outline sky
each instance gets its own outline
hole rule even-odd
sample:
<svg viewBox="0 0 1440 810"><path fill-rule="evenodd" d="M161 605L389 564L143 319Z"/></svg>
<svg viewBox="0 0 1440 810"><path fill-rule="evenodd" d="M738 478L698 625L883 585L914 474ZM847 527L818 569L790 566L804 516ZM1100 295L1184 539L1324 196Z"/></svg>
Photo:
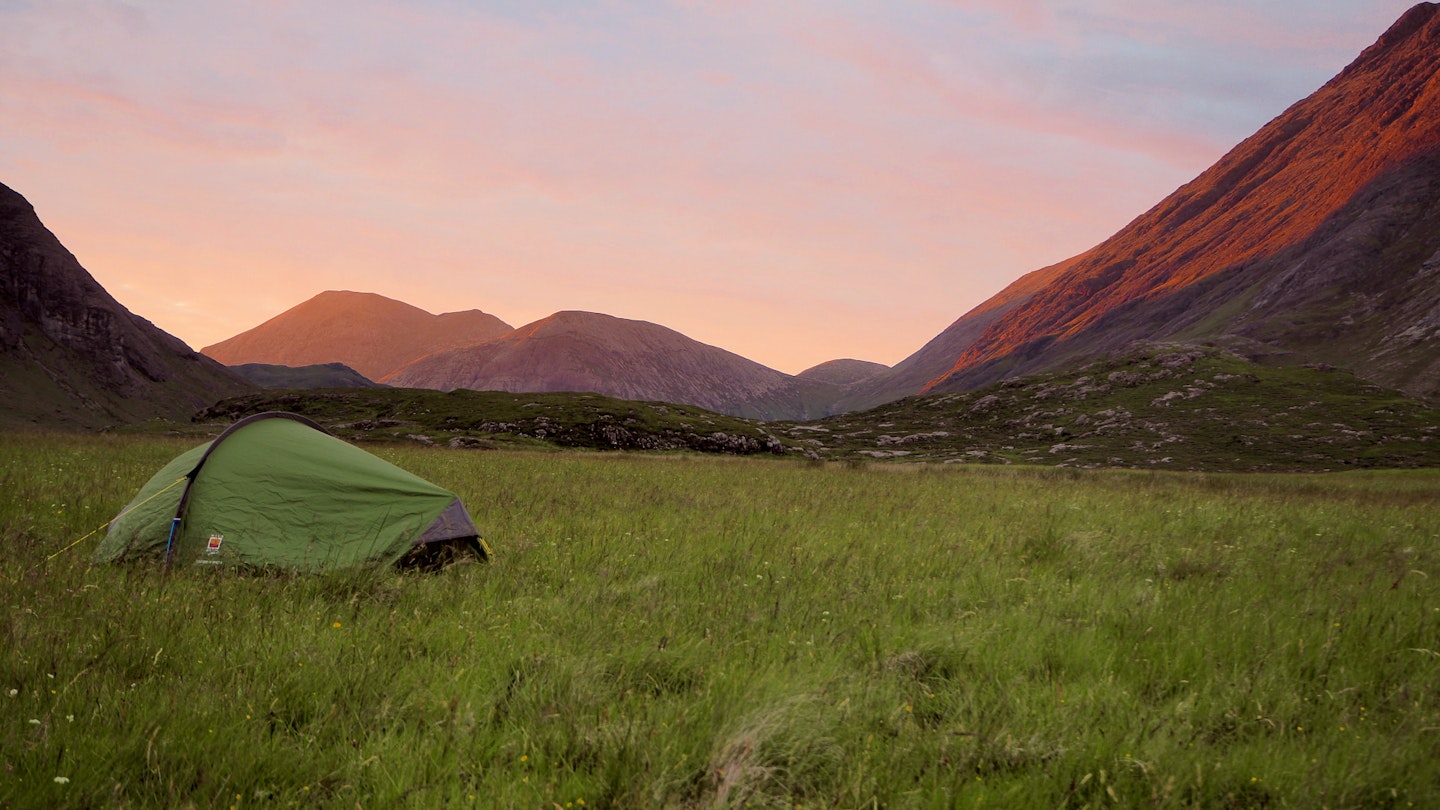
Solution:
<svg viewBox="0 0 1440 810"><path fill-rule="evenodd" d="M435 313L480 308L517 327L565 309L655 322L790 374L838 357L896 364L1016 278L1095 246L1219 159L1225 152L1339 72L1413 4L1412 0L1006 0L559 2L555 0L0 0L0 181L26 197L47 226L119 302L197 349L238 334L329 288L379 293Z"/></svg>

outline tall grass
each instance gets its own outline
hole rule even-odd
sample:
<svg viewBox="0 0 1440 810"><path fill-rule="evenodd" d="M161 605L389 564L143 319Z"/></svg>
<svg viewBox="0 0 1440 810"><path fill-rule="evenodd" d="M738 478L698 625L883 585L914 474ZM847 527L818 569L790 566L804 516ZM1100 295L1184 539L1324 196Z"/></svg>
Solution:
<svg viewBox="0 0 1440 810"><path fill-rule="evenodd" d="M491 453L384 447L378 453L461 494L498 555L429 576L365 570L304 577L90 566L94 541L59 550L112 515L180 445L153 439L0 434L0 586L5 592L0 688L0 806L50 806L955 807L1423 807L1440 805L1440 474L1421 472L1298 477L1107 473L1041 469L856 466L684 457Z"/></svg>

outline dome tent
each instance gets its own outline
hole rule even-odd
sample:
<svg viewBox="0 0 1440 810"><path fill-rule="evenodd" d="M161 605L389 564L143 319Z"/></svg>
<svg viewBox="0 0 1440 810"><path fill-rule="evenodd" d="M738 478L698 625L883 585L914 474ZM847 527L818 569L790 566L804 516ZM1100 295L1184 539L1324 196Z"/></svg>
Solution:
<svg viewBox="0 0 1440 810"><path fill-rule="evenodd" d="M488 551L458 496L334 436L303 416L270 411L235 422L215 440L182 453L159 471L114 520L94 555L97 561L160 558L170 565L274 567L315 571L369 563L392 564L411 554L461 544Z"/></svg>

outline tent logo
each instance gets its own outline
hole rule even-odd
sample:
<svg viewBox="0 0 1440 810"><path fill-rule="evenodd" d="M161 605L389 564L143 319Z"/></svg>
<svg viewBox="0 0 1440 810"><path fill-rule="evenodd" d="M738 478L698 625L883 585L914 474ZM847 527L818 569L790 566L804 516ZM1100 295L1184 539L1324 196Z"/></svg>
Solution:
<svg viewBox="0 0 1440 810"><path fill-rule="evenodd" d="M219 554L223 540L223 535L219 534L212 534L209 538L207 545L207 554L214 555Z"/></svg>

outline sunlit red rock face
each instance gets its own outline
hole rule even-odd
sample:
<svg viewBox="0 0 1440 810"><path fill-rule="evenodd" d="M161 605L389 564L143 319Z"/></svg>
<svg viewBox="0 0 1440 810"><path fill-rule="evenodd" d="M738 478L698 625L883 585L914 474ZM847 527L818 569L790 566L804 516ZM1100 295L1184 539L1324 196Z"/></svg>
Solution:
<svg viewBox="0 0 1440 810"><path fill-rule="evenodd" d="M1292 353L1300 360L1323 359L1419 394L1440 391L1440 360L1434 339L1440 331L1440 51L1440 4L1424 3L1413 8L1342 73L1235 148L1218 163L1105 242L1074 259L1032 274L953 324L947 333L968 333L952 365L923 388L929 392L972 388L1005 376L1048 368L1135 340L1174 338L1238 340L1257 343L1262 352Z"/></svg>
<svg viewBox="0 0 1440 810"><path fill-rule="evenodd" d="M476 310L434 315L419 308L372 293L328 290L239 335L202 349L202 353L230 366L254 363L297 366L342 362L374 381L425 355L480 342L508 333L512 327L492 315Z"/></svg>

